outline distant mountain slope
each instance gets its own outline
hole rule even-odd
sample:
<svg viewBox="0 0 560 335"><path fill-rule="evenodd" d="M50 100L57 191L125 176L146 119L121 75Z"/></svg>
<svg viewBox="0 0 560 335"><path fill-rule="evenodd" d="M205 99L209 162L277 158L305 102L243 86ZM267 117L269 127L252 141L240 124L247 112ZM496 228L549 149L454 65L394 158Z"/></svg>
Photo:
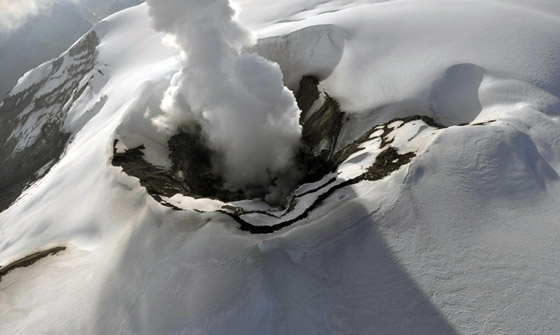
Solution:
<svg viewBox="0 0 560 335"><path fill-rule="evenodd" d="M94 0L96 1L74 3L69 1L55 2L52 7L32 17L22 26L16 30L6 35L0 35L0 97L4 96L15 84L18 78L22 76L25 72L52 58L56 57L71 45L97 22L106 16L126 8L139 4L140 0Z"/></svg>
<svg viewBox="0 0 560 335"><path fill-rule="evenodd" d="M42 65L44 77L33 78L25 87L17 87L18 91L4 99L0 105L0 182L0 187L3 191L0 197L0 211L4 210L20 195L24 188L43 176L58 159L63 152L70 134L63 126L73 102L79 99L84 92L86 93L91 80L96 76L102 76L102 71L94 72L96 64L98 40L96 33L92 31L81 39L65 54L55 60Z"/></svg>

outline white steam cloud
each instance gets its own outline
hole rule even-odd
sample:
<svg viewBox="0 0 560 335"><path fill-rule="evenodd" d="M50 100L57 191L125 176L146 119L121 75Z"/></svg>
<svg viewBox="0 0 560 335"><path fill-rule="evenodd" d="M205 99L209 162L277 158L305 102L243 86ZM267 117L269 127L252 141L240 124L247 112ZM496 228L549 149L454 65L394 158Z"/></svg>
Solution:
<svg viewBox="0 0 560 335"><path fill-rule="evenodd" d="M52 6L57 0L0 0L0 34L6 34L17 29L21 26L26 23L31 16L35 15L40 11Z"/></svg>
<svg viewBox="0 0 560 335"><path fill-rule="evenodd" d="M279 66L253 53L242 53L243 48L249 46L254 42L250 33L236 21L234 12L228 0L147 0L154 29L173 35L176 43L182 49L184 58L182 70L175 75L162 103L165 115L154 121L158 126L171 134L181 127L193 122L200 123L211 149L220 154L221 160L214 168L222 173L226 181L225 187L231 190L241 190L268 185L274 180L281 184L292 178L288 176L294 173L293 160L300 138L299 111L292 92L284 87Z"/></svg>

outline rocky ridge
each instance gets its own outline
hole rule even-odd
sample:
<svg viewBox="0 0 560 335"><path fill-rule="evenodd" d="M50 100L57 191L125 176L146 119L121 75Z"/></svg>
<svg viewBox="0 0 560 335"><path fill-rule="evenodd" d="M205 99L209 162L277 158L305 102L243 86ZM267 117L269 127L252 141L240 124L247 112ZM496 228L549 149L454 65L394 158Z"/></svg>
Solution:
<svg viewBox="0 0 560 335"><path fill-rule="evenodd" d="M7 209L19 196L25 188L46 174L61 156L71 135L63 126L71 106L84 93L94 76L104 75L99 71L95 71L99 40L95 32L91 31L75 44L67 53L44 65L48 71L47 75L23 89L16 91L4 98L0 103L0 187L3 191L0 197L0 211Z"/></svg>

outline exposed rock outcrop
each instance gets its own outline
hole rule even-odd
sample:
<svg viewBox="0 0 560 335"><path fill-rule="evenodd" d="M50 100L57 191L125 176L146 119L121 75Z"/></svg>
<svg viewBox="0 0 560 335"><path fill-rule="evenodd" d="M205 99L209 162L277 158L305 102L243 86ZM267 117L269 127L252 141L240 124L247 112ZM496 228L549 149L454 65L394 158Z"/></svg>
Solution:
<svg viewBox="0 0 560 335"><path fill-rule="evenodd" d="M18 268L27 267L32 265L42 259L50 255L55 255L60 252L65 250L67 247L55 247L50 249L36 252L27 256L17 260L3 267L0 267L0 282L2 277L6 275L10 272Z"/></svg>
<svg viewBox="0 0 560 335"><path fill-rule="evenodd" d="M96 48L99 44L99 40L95 32L91 31L72 47L67 54L60 57L52 62L48 74L44 77L18 93L8 96L0 102L0 191L0 211L5 210L16 200L25 188L44 175L62 154L70 137L62 128L69 108L80 96L88 85L87 81L83 81L85 75L93 71L98 53Z"/></svg>

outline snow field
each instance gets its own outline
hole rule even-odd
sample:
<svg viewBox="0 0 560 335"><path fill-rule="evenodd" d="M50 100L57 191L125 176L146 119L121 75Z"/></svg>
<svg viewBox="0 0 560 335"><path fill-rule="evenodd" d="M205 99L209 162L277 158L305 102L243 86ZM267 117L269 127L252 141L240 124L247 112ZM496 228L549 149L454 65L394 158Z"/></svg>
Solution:
<svg viewBox="0 0 560 335"><path fill-rule="evenodd" d="M353 114L344 132L346 145L378 123L407 115L424 114L449 127L435 130L420 123L393 124L394 147L417 154L411 163L382 180L360 183L337 191L304 221L271 235L251 235L237 230L229 218L221 214L171 210L150 198L137 180L110 165L114 137L129 148L145 143L148 161L166 167L165 140L150 120L160 113L157 101L181 65L174 49L160 43L164 36L150 29L145 4L119 13L97 26L101 40L98 63L105 74L71 110L66 123L75 135L62 160L0 217L0 259L2 266L33 251L57 245L69 246L65 252L9 274L0 283L0 333L24 333L39 329L55 333L190 334L362 334L473 334L553 334L560 330L557 285L558 269L560 139L558 34L560 9L554 1L325 1L311 5L302 0L271 4L248 0L238 2L240 20L262 38L254 49L280 64L287 85L292 88L307 70L323 79L320 87L341 102L343 109ZM349 178L373 161L380 144L373 140L341 166L342 178ZM177 196L170 199L182 207L209 210L219 205L209 200L190 200ZM22 88L43 75L41 67L19 81ZM81 113L103 101L89 119ZM239 205L260 208L262 203L246 202Z"/></svg>

